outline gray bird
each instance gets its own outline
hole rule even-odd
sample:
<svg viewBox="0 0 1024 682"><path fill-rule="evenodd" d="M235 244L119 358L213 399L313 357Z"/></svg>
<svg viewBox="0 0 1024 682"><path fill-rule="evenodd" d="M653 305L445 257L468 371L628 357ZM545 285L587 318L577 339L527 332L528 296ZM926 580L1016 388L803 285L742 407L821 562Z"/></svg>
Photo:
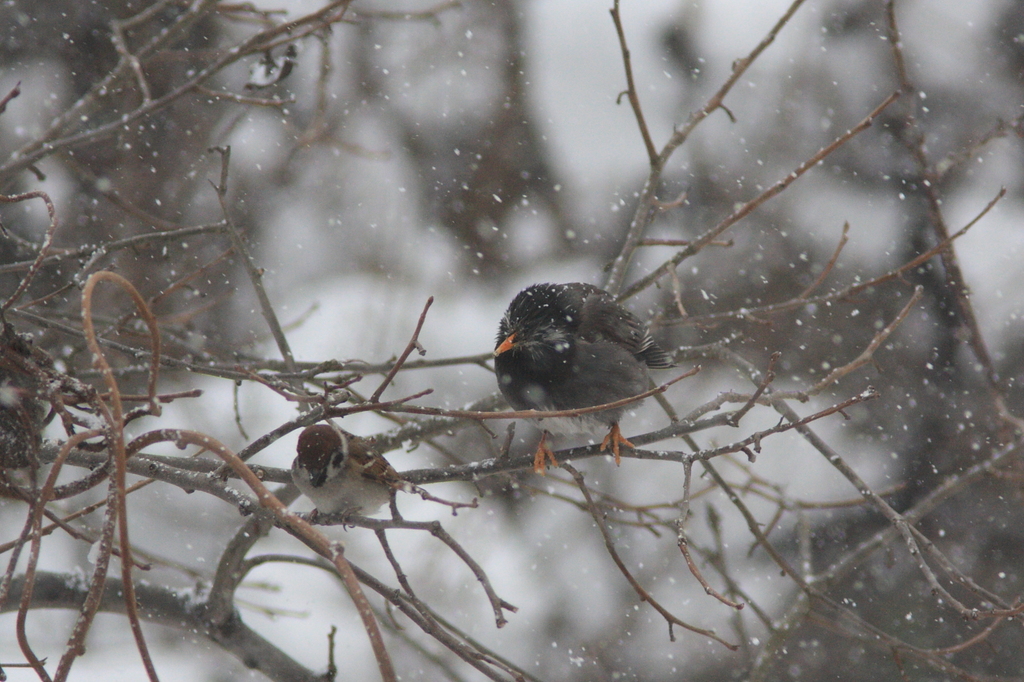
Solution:
<svg viewBox="0 0 1024 682"><path fill-rule="evenodd" d="M644 323L617 303L610 294L592 285L581 283L537 284L525 289L513 299L500 323L494 354L498 387L514 410L568 410L594 406L629 398L647 390L649 383L648 369L664 369L674 366L672 359L655 341ZM610 429L601 446L602 451L611 448L618 465L621 445L633 447L621 434L618 423L626 408L620 407L578 416L538 420L544 432L534 458L534 471L543 473L547 460L558 465L546 442L548 434L590 434L605 429Z"/></svg>

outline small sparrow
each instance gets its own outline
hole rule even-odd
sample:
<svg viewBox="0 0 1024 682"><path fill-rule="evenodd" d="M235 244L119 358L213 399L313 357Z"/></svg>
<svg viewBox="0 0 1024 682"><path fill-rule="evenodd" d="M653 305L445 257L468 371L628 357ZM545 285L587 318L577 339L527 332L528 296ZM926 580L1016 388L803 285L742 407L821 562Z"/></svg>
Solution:
<svg viewBox="0 0 1024 682"><path fill-rule="evenodd" d="M319 513L328 514L343 511L351 513L372 514L389 501L393 490L404 489L404 481L382 456L371 451L372 440L352 435L328 421L307 427L299 435L296 457L291 468L292 479L301 492L313 501Z"/></svg>
<svg viewBox="0 0 1024 682"><path fill-rule="evenodd" d="M494 354L499 389L514 409L567 410L594 406L629 398L647 390L649 382L648 369L662 369L674 366L671 356L658 346L644 323L617 303L609 293L589 284L571 283L567 284L539 284L528 287L513 299L500 323ZM618 465L621 445L633 447L620 433L618 422L626 408L620 407L579 416L538 420L544 431L534 459L534 472L543 473L547 460L558 465L546 441L548 434L592 433L603 428L611 428L601 444L601 450L611 449Z"/></svg>

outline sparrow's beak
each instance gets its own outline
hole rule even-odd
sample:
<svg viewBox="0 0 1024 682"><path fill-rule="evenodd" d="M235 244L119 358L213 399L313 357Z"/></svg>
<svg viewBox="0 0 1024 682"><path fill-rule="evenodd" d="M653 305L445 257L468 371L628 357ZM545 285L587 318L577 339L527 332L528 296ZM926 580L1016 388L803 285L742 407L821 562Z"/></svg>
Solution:
<svg viewBox="0 0 1024 682"><path fill-rule="evenodd" d="M515 340L516 335L513 331L494 351L494 356L496 357L505 352L513 348Z"/></svg>
<svg viewBox="0 0 1024 682"><path fill-rule="evenodd" d="M308 471L311 485L315 488L321 487L325 484L327 477L327 471L326 466L312 471Z"/></svg>

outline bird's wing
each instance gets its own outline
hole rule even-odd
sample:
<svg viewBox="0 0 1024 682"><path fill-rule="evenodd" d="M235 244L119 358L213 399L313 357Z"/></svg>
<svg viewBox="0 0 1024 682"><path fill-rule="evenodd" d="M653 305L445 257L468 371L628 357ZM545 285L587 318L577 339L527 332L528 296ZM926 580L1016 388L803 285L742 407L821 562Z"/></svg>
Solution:
<svg viewBox="0 0 1024 682"><path fill-rule="evenodd" d="M646 326L634 315L618 304L611 295L595 288L585 293L580 310L580 324L578 330L579 335L587 341L610 341L619 344L634 354L642 352L645 341L649 337Z"/></svg>
<svg viewBox="0 0 1024 682"><path fill-rule="evenodd" d="M616 302L610 294L590 285L580 285L584 288L580 293L584 296L581 307L580 324L578 332L583 339L591 342L604 340L618 343L651 368L662 369L674 366L672 359L656 342L643 322L638 318Z"/></svg>
<svg viewBox="0 0 1024 682"><path fill-rule="evenodd" d="M364 450L358 452L354 450L351 454L363 477L388 485L395 486L400 485L403 481L397 472L383 456L369 453Z"/></svg>

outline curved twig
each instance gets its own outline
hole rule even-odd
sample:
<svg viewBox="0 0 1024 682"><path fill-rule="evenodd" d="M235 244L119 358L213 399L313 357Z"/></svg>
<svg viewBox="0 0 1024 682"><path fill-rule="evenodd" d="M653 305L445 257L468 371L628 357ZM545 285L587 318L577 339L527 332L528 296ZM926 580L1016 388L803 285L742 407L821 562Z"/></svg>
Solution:
<svg viewBox="0 0 1024 682"><path fill-rule="evenodd" d="M46 206L50 221L38 253L26 273L13 293L0 307L0 316L8 310L25 292L38 272L52 244L58 224L55 207L48 194L40 190L37 190L16 195L0 195L0 204L19 202L35 198L39 198L43 200Z"/></svg>
<svg viewBox="0 0 1024 682"><path fill-rule="evenodd" d="M116 514L118 522L123 585L129 622L142 660L150 680L154 681L158 679L142 630L135 604L135 593L132 573L134 566L131 556L131 546L129 538L125 487L126 483L126 455L124 435L124 418L119 387L97 341L92 316L92 296L96 286L102 281L114 282L129 293L150 329L152 344L152 362L148 392L150 413L159 416L161 409L155 398L160 356L160 339L156 321L142 297L131 283L119 275L108 271L102 271L89 276L82 294L83 328L88 346L93 354L93 362L103 375L110 397L110 411L108 415L105 403L100 403L108 424L109 436L115 462L115 474L112 480L116 497Z"/></svg>
<svg viewBox="0 0 1024 682"><path fill-rule="evenodd" d="M330 561L335 567L357 609L371 643L384 682L396 682L397 678L374 615L351 566L345 558L343 545L329 540L313 526L291 511L271 492L234 452L212 437L190 430L167 429L142 435L133 442L139 448L156 442L167 441L191 444L206 448L224 460L254 492L261 505L271 511L279 523L296 537Z"/></svg>

